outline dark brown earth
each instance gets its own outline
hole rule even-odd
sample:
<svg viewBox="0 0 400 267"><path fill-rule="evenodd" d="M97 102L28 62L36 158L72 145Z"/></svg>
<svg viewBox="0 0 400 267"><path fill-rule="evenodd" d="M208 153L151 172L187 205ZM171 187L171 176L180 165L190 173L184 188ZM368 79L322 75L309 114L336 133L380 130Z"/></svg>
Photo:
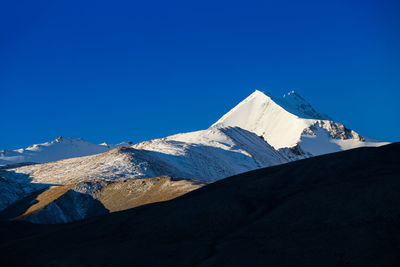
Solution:
<svg viewBox="0 0 400 267"><path fill-rule="evenodd" d="M130 179L112 182L110 181L92 181L47 188L34 192L27 197L18 201L0 213L0 219L5 220L25 220L36 223L55 223L70 222L79 220L93 216L105 214L112 212L124 210L151 203L164 201L172 199L205 185L205 183L200 181L176 179L166 176L159 177L136 179Z"/></svg>
<svg viewBox="0 0 400 267"><path fill-rule="evenodd" d="M378 148L361 148L317 157L237 175L206 186L170 201L147 205L124 211L91 218L80 222L58 225L34 225L22 222L2 222L0 227L1 245L0 266L204 266L400 266L400 142Z"/></svg>

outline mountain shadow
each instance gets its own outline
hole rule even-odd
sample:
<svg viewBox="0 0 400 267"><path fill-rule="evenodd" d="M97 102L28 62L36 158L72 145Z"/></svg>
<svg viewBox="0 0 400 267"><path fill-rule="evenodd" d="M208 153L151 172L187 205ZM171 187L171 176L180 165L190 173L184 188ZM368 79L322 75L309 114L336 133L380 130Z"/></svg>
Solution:
<svg viewBox="0 0 400 267"><path fill-rule="evenodd" d="M0 211L0 220L9 220L15 218L16 218L22 215L33 205L37 203L38 203L37 197L42 193L47 190L48 190L48 187L35 191L28 196L22 199L15 202L6 208L2 211Z"/></svg>
<svg viewBox="0 0 400 267"><path fill-rule="evenodd" d="M0 209L0 220L24 220L37 223L61 223L79 220L89 217L109 213L109 210L105 208L103 204L89 194L82 193L71 187L74 185L64 185L41 183L32 183L32 178L30 174L20 173L5 166L0 169Z"/></svg>
<svg viewBox="0 0 400 267"><path fill-rule="evenodd" d="M69 189L69 186L61 186L54 189L47 188L36 191L27 197L13 204L0 213L0 220L23 220L35 223L42 223L49 224L70 222L84 219L89 217L101 215L109 213L109 210L98 200L89 195Z"/></svg>
<svg viewBox="0 0 400 267"><path fill-rule="evenodd" d="M400 142L377 148L361 148L307 159L241 174L215 182L170 201L142 206L137 208L96 217L74 223L46 226L9 222L1 225L3 230L8 228L14 235L5 234L0 245L0 261L5 266L71 266L75 265L98 266L316 266L399 266L400 260Z"/></svg>

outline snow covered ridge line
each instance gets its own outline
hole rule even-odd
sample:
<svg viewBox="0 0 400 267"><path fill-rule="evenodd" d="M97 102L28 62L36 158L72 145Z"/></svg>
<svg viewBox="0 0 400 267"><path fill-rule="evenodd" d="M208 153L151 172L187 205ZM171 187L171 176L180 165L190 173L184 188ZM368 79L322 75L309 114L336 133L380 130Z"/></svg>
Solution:
<svg viewBox="0 0 400 267"><path fill-rule="evenodd" d="M339 123L332 121L329 116L315 109L303 98L298 94L292 91L280 98L271 97L257 90L217 121L213 126L218 128L233 127L239 127L260 136L276 150L291 160L300 159L296 156L301 153L301 157L324 154L362 146L376 146L388 143L362 136ZM51 142L31 146L25 149L0 151L0 165L26 162L45 163L65 159L103 153L120 146L131 146L132 142L110 145L106 143L94 144L81 139L63 138L58 138ZM165 144L159 142L164 138L154 140L137 144L133 147L141 147L145 144L153 150L165 152ZM197 139L205 137L189 134L179 134L168 138L183 136L190 137L190 140L183 140L178 142L193 143L202 141ZM160 145L160 148L148 145L152 142Z"/></svg>
<svg viewBox="0 0 400 267"><path fill-rule="evenodd" d="M305 99L293 91L280 98L271 97L257 90L232 109L212 126L233 126L240 127L261 136L272 146L276 149L282 149L296 147L300 148L304 152L314 156L364 146L378 146L390 143L362 136L356 132L347 128L343 125L330 119L330 117L323 113L314 109Z"/></svg>
<svg viewBox="0 0 400 267"><path fill-rule="evenodd" d="M60 160L68 158L78 157L91 155L106 152L120 146L127 146L132 145L132 142L124 142L116 145L104 143L100 144L96 144L86 141L82 138L76 139L61 136L52 141L33 145L32 145L24 149L23 148L15 150L0 150L0 165L26 162L43 163Z"/></svg>
<svg viewBox="0 0 400 267"><path fill-rule="evenodd" d="M280 164L307 157L301 151L293 152L291 148L284 151L278 151L273 148L260 137L253 133L238 127L210 127L209 129L200 131L175 135L140 143L130 147L122 146L107 152L94 155L76 158L71 158L48 163L19 166L12 168L6 167L0 170L0 211L33 192L48 186L74 184L83 182L102 181L112 182L130 179L156 177L166 175L172 177L210 182L237 174L264 167Z"/></svg>
<svg viewBox="0 0 400 267"><path fill-rule="evenodd" d="M64 185L95 181L115 181L162 176L176 177L210 182L255 169L281 164L313 156L364 146L379 146L387 143L362 136L339 123L329 120L328 116L316 110L297 94L292 93L279 100L270 97L258 91L256 91L222 117L217 123L205 130L178 134L163 138L143 142L133 145L114 148L108 145L97 145L81 140L63 138L18 152L16 156L0 157L5 163L32 162L49 162L49 163L20 166L7 166L0 169L0 210L38 189L51 185ZM289 112L292 108L296 111Z"/></svg>
<svg viewBox="0 0 400 267"><path fill-rule="evenodd" d="M140 143L129 147L120 147L104 153L78 158L72 158L44 164L31 165L7 170L17 176L29 178L31 183L42 184L55 184L62 185L90 181L117 181L125 179L130 179L154 177L165 175L209 182L258 168L285 163L291 160L295 155L289 151L285 154L272 148L261 138L253 133L240 128L230 127L222 128L212 127L206 130L182 134ZM296 159L306 157L303 155L296 155Z"/></svg>

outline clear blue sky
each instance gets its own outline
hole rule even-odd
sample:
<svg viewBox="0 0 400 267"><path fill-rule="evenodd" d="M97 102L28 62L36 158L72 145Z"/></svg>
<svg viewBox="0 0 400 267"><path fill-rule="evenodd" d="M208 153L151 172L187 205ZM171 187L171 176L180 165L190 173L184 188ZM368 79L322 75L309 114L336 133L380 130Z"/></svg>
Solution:
<svg viewBox="0 0 400 267"><path fill-rule="evenodd" d="M364 135L391 141L400 141L400 11L398 1L199 1L7 1L0 8L0 94L1 104L0 149L17 148L51 140L59 136L80 137L96 143L105 141L115 143L125 140L140 141L172 134L206 128L231 108L256 89L280 95L294 89L316 107L338 121Z"/></svg>

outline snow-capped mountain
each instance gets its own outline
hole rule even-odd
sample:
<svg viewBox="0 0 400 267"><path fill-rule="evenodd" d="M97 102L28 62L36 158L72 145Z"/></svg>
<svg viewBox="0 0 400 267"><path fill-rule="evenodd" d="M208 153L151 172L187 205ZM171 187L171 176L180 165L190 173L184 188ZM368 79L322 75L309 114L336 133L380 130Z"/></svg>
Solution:
<svg viewBox="0 0 400 267"><path fill-rule="evenodd" d="M218 127L224 127L229 126L242 128L263 137L270 145L293 160L299 159L289 151L294 149L301 154L318 155L363 146L375 146L382 145L387 143L360 135L341 124L333 121L330 117L323 113L314 109L306 100L296 93L292 91L280 98L271 97L257 90L217 121L213 126ZM40 144L36 144L24 149L10 150L0 150L0 165L25 162L44 163L65 159L103 153L120 146L131 146L132 142L125 142L115 145L105 143L99 144L94 144L82 139L76 139L59 137L53 141ZM146 147L153 151L165 151L165 145L160 141L153 140L135 145L133 147L143 147L146 143ZM183 138L182 142L186 142L185 137L192 142L197 138L205 138L193 133L182 134L166 138ZM153 144L161 144L160 149Z"/></svg>
<svg viewBox="0 0 400 267"><path fill-rule="evenodd" d="M59 138L52 142L30 147L24 150L6 151L0 158L0 163L21 162L27 161L48 163L20 166L7 166L0 169L0 210L35 191L47 187L97 181L118 181L167 175L167 176L211 182L230 176L256 169L280 164L313 156L363 146L380 146L388 143L364 137L340 124L331 120L327 115L316 110L299 95L291 92L282 98L272 98L259 91L255 91L208 129L200 131L178 134L167 137L119 147L105 144L97 145L81 140Z"/></svg>
<svg viewBox="0 0 400 267"><path fill-rule="evenodd" d="M145 178L166 175L174 177L207 181L214 181L226 177L258 168L285 163L289 161L287 157L267 144L264 140L255 134L237 127L212 127L206 130L176 135L139 143L130 147L121 147L105 153L84 157L74 158L43 164L29 165L9 170L17 174L29 176L33 183L52 184L69 184L95 180L114 181L125 179Z"/></svg>
<svg viewBox="0 0 400 267"><path fill-rule="evenodd" d="M76 139L65 137L60 137L52 141L39 144L32 145L25 149L9 150L0 150L0 165L25 162L41 163L45 163L69 158L85 156L106 152L119 146L127 145L131 145L131 143L123 143L116 145L111 145L106 143L96 144L83 140L82 138Z"/></svg>
<svg viewBox="0 0 400 267"><path fill-rule="evenodd" d="M25 197L34 191L48 187L95 181L119 181L127 179L132 179L154 177L166 175L174 177L210 182L233 175L259 168L285 163L295 158L304 158L306 155L295 154L290 151L281 152L274 149L260 137L253 133L238 127L210 127L209 129L195 132L174 135L164 138L139 143L130 147L119 147L107 152L89 156L72 158L49 163L28 165L14 168L10 166L0 169L0 211L16 201Z"/></svg>
<svg viewBox="0 0 400 267"><path fill-rule="evenodd" d="M303 151L312 155L319 155L364 146L379 146L389 143L362 136L354 131L346 128L344 125L333 121L325 114L316 110L303 98L293 91L285 95L281 98L272 98L257 90L232 109L212 126L227 126L240 127L261 136L272 146L276 149L283 149L297 147Z"/></svg>

